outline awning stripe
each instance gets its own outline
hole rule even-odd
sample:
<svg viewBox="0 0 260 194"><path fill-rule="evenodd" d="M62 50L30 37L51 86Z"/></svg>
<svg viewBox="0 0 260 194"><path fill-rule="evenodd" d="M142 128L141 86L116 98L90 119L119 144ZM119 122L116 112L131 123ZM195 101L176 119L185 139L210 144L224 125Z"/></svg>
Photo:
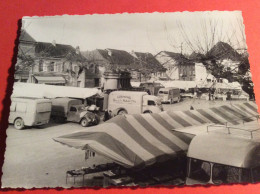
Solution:
<svg viewBox="0 0 260 194"><path fill-rule="evenodd" d="M132 149L130 149L116 139L109 135L103 132L93 133L92 132L92 136L88 133L86 133L85 129L84 131L71 134L70 136L66 135L55 139L57 141L65 140L63 141L68 145L73 145L73 147L83 149L87 143L86 141L91 140L92 140L106 147L113 152L117 153L118 154L117 159L120 155L120 157L127 159L125 160L134 161L139 163L143 163L144 161L134 153ZM99 136L103 136L100 139ZM92 137L94 134L96 136ZM119 151L118 147L119 148L121 149Z"/></svg>
<svg viewBox="0 0 260 194"><path fill-rule="evenodd" d="M158 138L161 142L164 142L167 146L171 147L175 150L181 150L181 148L175 143L169 140L170 139L166 137L155 129L153 125L152 125L148 122L140 115L133 115L136 120L154 136Z"/></svg>
<svg viewBox="0 0 260 194"><path fill-rule="evenodd" d="M172 134L170 131L165 128L159 123L155 120L153 118L150 114L144 114L142 115L145 120L153 125L155 129L171 141L171 142L176 144L177 145L183 150L187 149L188 145L180 139Z"/></svg>
<svg viewBox="0 0 260 194"><path fill-rule="evenodd" d="M185 115L186 114L195 120L201 123L202 124L208 123L207 122L203 120L203 119L199 117L192 113L196 111L194 110L190 110L192 111L184 111Z"/></svg>
<svg viewBox="0 0 260 194"><path fill-rule="evenodd" d="M207 109L206 112L216 119L217 120L218 120L220 124L223 124L227 122L227 120L217 114L212 110L211 109Z"/></svg>
<svg viewBox="0 0 260 194"><path fill-rule="evenodd" d="M116 122L119 127L123 129L125 133L127 133L130 137L136 141L136 143L152 155L155 156L164 154L162 152L162 151L145 139L145 138L137 132L141 130L139 129L137 129L132 126L127 119L120 118L120 121L118 118L117 122Z"/></svg>
<svg viewBox="0 0 260 194"><path fill-rule="evenodd" d="M157 146L157 148L164 152L168 154L171 154L175 152L176 151L163 142L160 141L157 137L152 134L145 128L139 123L139 121L132 116L131 116L129 117L128 118L129 122L132 127L138 129L137 132L142 136L148 141L152 144Z"/></svg>
<svg viewBox="0 0 260 194"><path fill-rule="evenodd" d="M236 107L244 113L246 113L251 116L255 116L255 113L254 113L250 111L245 107L241 104L236 104L235 107Z"/></svg>
<svg viewBox="0 0 260 194"><path fill-rule="evenodd" d="M237 116L237 118L242 119L244 121L249 122L254 120L246 117L248 116L242 114L242 113L237 111L237 110L233 108L233 109L227 106L223 106L223 110L224 108L225 110L230 112L231 113L235 116Z"/></svg>
<svg viewBox="0 0 260 194"><path fill-rule="evenodd" d="M187 127L192 125L185 120L180 117L175 113L172 111L168 111L168 114L175 120L179 123L184 127Z"/></svg>
<svg viewBox="0 0 260 194"><path fill-rule="evenodd" d="M102 132L106 133L116 139L123 144L129 149L135 150L135 154L143 160L145 161L149 161L155 157L150 153L144 149L139 145L137 141L131 137L121 128L117 125L113 123L107 123L107 129L101 128L94 128L88 129L92 132Z"/></svg>
<svg viewBox="0 0 260 194"><path fill-rule="evenodd" d="M258 112L257 108L253 107L252 105L248 103L244 103L245 107L246 106L255 112L258 113Z"/></svg>
<svg viewBox="0 0 260 194"><path fill-rule="evenodd" d="M163 117L162 117L158 114L151 114L151 115L156 121L162 125L167 129L169 130L174 129L175 129L175 127L169 123L168 122L167 120L163 119Z"/></svg>
<svg viewBox="0 0 260 194"><path fill-rule="evenodd" d="M179 111L175 114L177 114L183 119L189 122L192 126L195 125L201 125L201 123L192 117L191 117L187 114L181 111Z"/></svg>
<svg viewBox="0 0 260 194"><path fill-rule="evenodd" d="M219 109L215 108L211 108L211 110L212 110L217 114L228 121L229 122L231 122L233 124L237 124L240 122L234 121L235 119L231 117L229 117L229 115L224 111L220 111Z"/></svg>
<svg viewBox="0 0 260 194"><path fill-rule="evenodd" d="M168 113L169 112L164 111L166 112L159 113L164 119L165 120L169 123L171 123L171 125L173 125L175 129L179 128L183 128L183 126L177 122L175 122L177 121L173 119Z"/></svg>
<svg viewBox="0 0 260 194"><path fill-rule="evenodd" d="M197 111L211 121L211 123L220 123L222 122L216 119L216 118L212 116L204 110L202 109L198 109Z"/></svg>

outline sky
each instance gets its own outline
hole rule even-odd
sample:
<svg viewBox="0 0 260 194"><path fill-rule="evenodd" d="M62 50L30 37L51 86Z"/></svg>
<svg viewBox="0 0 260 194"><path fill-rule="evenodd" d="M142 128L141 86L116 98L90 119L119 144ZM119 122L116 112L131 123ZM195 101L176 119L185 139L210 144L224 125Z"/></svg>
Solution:
<svg viewBox="0 0 260 194"><path fill-rule="evenodd" d="M246 48L244 29L242 14L240 11L215 11L211 12L185 12L163 13L138 13L130 14L126 13L122 14L99 14L75 16L63 15L65 16L24 17L22 28L26 30L37 42L55 42L61 44L68 44L74 47L79 46L81 51L110 48L115 49L140 52L148 52L155 54L161 51L169 51L189 54L193 52L206 52L214 44L219 41L229 42L235 49L242 49Z"/></svg>

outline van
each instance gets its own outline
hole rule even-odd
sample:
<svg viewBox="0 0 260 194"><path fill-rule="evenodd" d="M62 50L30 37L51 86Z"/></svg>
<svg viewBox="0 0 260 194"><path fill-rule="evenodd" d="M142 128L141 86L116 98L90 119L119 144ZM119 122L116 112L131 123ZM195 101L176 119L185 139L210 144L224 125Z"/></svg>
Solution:
<svg viewBox="0 0 260 194"><path fill-rule="evenodd" d="M149 94L145 92L127 91L114 91L109 94L108 99L108 111L113 113L113 115L132 114L153 113L158 113L162 111L162 107L160 99L158 97L151 95L147 95Z"/></svg>
<svg viewBox="0 0 260 194"><path fill-rule="evenodd" d="M250 131L247 126L243 132L244 133L248 133L247 137L244 135L238 136L230 133L231 128L230 127L226 133L212 133L212 132L195 136L191 142L188 150L187 157L188 165L186 183L187 185L200 184L244 183L243 182L251 183L260 181L260 148L259 133L255 129ZM236 127L234 130L242 130Z"/></svg>
<svg viewBox="0 0 260 194"><path fill-rule="evenodd" d="M43 125L48 123L50 119L51 109L51 101L47 99L32 98L18 97L15 97L11 98L11 104L10 108L9 123L15 125L13 126L17 129L22 129L26 126L34 126Z"/></svg>
<svg viewBox="0 0 260 194"><path fill-rule="evenodd" d="M162 103L169 103L171 104L175 102L180 102L181 97L180 94L180 90L181 89L172 87L168 87L166 88L160 88L158 93L158 97L161 99Z"/></svg>

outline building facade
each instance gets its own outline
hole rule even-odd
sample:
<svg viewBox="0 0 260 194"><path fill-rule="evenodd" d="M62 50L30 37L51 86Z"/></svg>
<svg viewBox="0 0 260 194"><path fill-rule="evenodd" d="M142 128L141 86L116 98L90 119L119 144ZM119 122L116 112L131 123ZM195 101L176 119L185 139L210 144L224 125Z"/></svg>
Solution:
<svg viewBox="0 0 260 194"><path fill-rule="evenodd" d="M163 67L167 69L166 72L167 76L172 80L193 81L198 81L206 79L209 73L207 71L205 67L202 63L196 63L188 59L183 55L182 54L165 51L160 51L155 57L161 64Z"/></svg>

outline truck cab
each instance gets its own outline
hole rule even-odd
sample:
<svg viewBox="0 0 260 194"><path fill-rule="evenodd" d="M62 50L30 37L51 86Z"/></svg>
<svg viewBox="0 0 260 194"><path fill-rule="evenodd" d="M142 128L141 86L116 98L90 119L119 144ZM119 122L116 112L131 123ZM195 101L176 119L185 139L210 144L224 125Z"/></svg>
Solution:
<svg viewBox="0 0 260 194"><path fill-rule="evenodd" d="M202 184L214 184L231 183L256 182L260 181L260 139L259 133L254 130L250 131L246 130L244 134L249 132L249 136L241 135L235 135L231 133L212 133L212 132L195 136L191 142L188 150L187 157L188 165L186 183L187 185ZM252 133L258 133L253 135Z"/></svg>

